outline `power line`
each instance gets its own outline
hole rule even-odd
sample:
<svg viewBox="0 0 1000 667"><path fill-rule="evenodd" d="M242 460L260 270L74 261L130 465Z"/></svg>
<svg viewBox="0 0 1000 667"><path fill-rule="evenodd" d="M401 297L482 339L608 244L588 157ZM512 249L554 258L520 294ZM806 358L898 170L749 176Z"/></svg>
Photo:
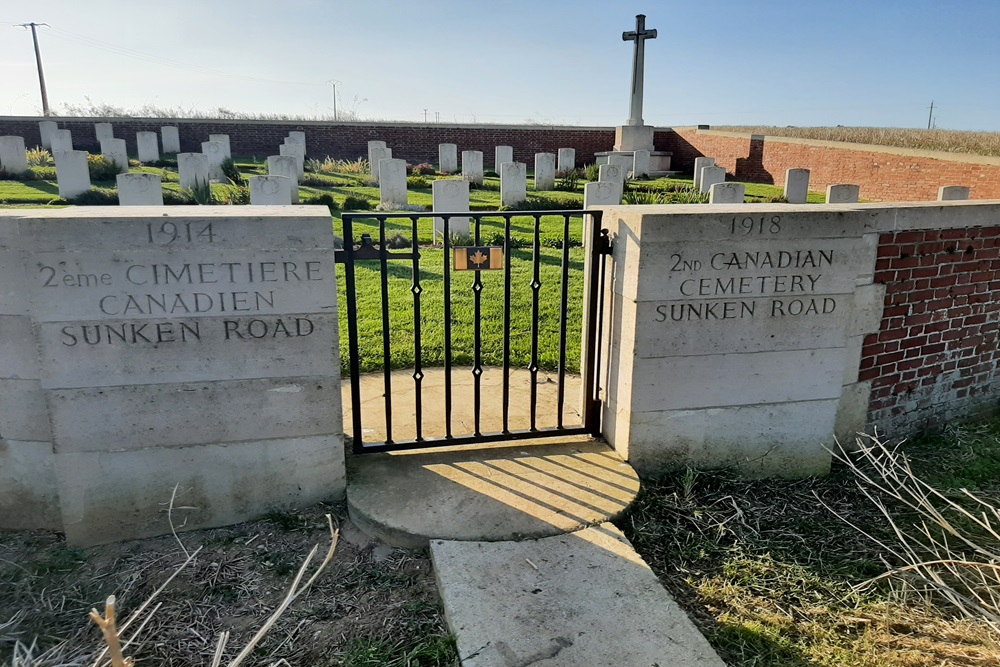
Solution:
<svg viewBox="0 0 1000 667"><path fill-rule="evenodd" d="M26 29L30 28L33 41L40 88L43 113L44 117L50 115L47 92L37 36L36 27L41 26L51 27L46 23L40 23L28 22L30 23L18 24L14 27L20 27Z"/></svg>

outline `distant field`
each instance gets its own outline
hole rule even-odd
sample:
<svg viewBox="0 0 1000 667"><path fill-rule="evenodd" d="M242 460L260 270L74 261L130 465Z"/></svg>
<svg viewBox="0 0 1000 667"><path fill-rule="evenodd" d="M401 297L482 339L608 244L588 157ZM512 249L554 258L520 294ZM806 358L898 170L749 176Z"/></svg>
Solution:
<svg viewBox="0 0 1000 667"><path fill-rule="evenodd" d="M758 126L712 126L715 130L832 141L838 141L916 149L933 150L989 156L1000 156L1000 132L982 132L933 129L933 130L898 128L852 127L780 127Z"/></svg>

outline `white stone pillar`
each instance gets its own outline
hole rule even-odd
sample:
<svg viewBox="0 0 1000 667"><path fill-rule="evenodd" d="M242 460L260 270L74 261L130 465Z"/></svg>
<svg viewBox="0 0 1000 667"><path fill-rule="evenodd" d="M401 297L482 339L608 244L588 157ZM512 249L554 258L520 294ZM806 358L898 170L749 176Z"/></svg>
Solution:
<svg viewBox="0 0 1000 667"><path fill-rule="evenodd" d="M860 186L851 184L836 184L827 186L826 197L826 204L835 204L858 203L860 191Z"/></svg>
<svg viewBox="0 0 1000 667"><path fill-rule="evenodd" d="M456 179L439 179L432 182L433 209L434 213L465 212L470 211L470 190L468 181ZM450 217L448 223L450 235L459 235L467 237L471 235L470 217ZM434 240L443 239L444 221L443 217L434 217Z"/></svg>
<svg viewBox="0 0 1000 667"><path fill-rule="evenodd" d="M137 149L137 156L139 161L144 164L155 162L159 160L158 138L155 132L144 131L136 133Z"/></svg>
<svg viewBox="0 0 1000 667"><path fill-rule="evenodd" d="M624 169L618 164L605 164L599 166L599 181L610 182L616 183L620 186L624 187L625 176Z"/></svg>
<svg viewBox="0 0 1000 667"><path fill-rule="evenodd" d="M555 185L556 155L552 153L536 153L534 167L534 189L537 191L546 191L553 190Z"/></svg>
<svg viewBox="0 0 1000 667"><path fill-rule="evenodd" d="M176 154L180 152L179 128L175 126L162 126L160 130L163 152Z"/></svg>
<svg viewBox="0 0 1000 667"><path fill-rule="evenodd" d="M284 176L270 175L252 176L248 179L251 205L291 205L291 179Z"/></svg>
<svg viewBox="0 0 1000 667"><path fill-rule="evenodd" d="M651 162L650 151L644 150L635 150L633 156L633 160L632 173L634 177L644 177L649 175Z"/></svg>
<svg viewBox="0 0 1000 667"><path fill-rule="evenodd" d="M970 188L965 186L943 186L939 188L938 197L938 201L968 200L970 197Z"/></svg>
<svg viewBox="0 0 1000 667"><path fill-rule="evenodd" d="M557 169L560 171L566 171L576 169L575 152L575 148L558 148L558 164Z"/></svg>
<svg viewBox="0 0 1000 667"><path fill-rule="evenodd" d="M99 143L103 139L109 139L114 138L113 125L110 123L95 123L95 137Z"/></svg>
<svg viewBox="0 0 1000 667"><path fill-rule="evenodd" d="M192 189L197 187L201 184L210 183L210 179L209 156L203 153L178 153L177 158L180 187L183 189Z"/></svg>
<svg viewBox="0 0 1000 667"><path fill-rule="evenodd" d="M115 163L118 167L120 173L128 173L129 169L129 165L126 142L125 139L107 138L100 141L101 154L107 159Z"/></svg>
<svg viewBox="0 0 1000 667"><path fill-rule="evenodd" d="M161 179L159 175L146 173L127 173L125 174L118 174L116 178L118 191L119 205L124 206L163 206L163 200Z"/></svg>
<svg viewBox="0 0 1000 667"><path fill-rule="evenodd" d="M462 174L464 179L472 183L482 184L484 176L483 159L483 155L482 151L462 151Z"/></svg>
<svg viewBox="0 0 1000 667"><path fill-rule="evenodd" d="M59 194L62 199L72 199L91 189L91 183L88 162L88 152L71 150L55 152L54 156Z"/></svg>
<svg viewBox="0 0 1000 667"><path fill-rule="evenodd" d="M369 146L369 154L370 172L375 183L379 184L379 167L382 160L392 159L392 150L384 146ZM377 143L385 143L383 142L374 142Z"/></svg>
<svg viewBox="0 0 1000 667"><path fill-rule="evenodd" d="M202 149L202 153L208 157L209 180L226 182L226 177L222 169L222 164L226 157L226 148L223 143L215 141L210 141L201 143Z"/></svg>
<svg viewBox="0 0 1000 667"><path fill-rule="evenodd" d="M711 166L715 166L716 162L716 158L706 157L699 157L694 160L693 178L694 180L694 188L701 191L701 171L704 167Z"/></svg>
<svg viewBox="0 0 1000 667"><path fill-rule="evenodd" d="M383 204L390 205L404 205L408 203L407 195L406 164L403 159L380 159L379 166L380 199Z"/></svg>
<svg viewBox="0 0 1000 667"><path fill-rule="evenodd" d="M501 165L500 177L501 201L501 206L516 206L527 199L526 179L527 175L526 164L518 162L508 162Z"/></svg>
<svg viewBox="0 0 1000 667"><path fill-rule="evenodd" d="M513 149L511 146L495 146L495 153L494 170L499 176L501 166L505 163L510 162L514 162Z"/></svg>
<svg viewBox="0 0 1000 667"><path fill-rule="evenodd" d="M51 143L51 152L53 153L64 151L73 151L73 145L71 130L59 130L57 129L51 133L50 139Z"/></svg>
<svg viewBox="0 0 1000 667"><path fill-rule="evenodd" d="M621 204L622 194L622 185L613 181L599 181L597 182L591 182L584 185L584 191L583 208L587 209L593 206L616 205ZM589 243L589 238L584 238L584 244Z"/></svg>
<svg viewBox="0 0 1000 667"><path fill-rule="evenodd" d="M711 185L709 193L709 204L742 204L745 200L745 185L742 183L730 182L722 182Z"/></svg>
<svg viewBox="0 0 1000 667"><path fill-rule="evenodd" d="M291 203L298 204L300 200L298 184L298 167L296 157L291 155L280 155L267 157L267 169L269 175L283 176L289 179L291 192Z"/></svg>
<svg viewBox="0 0 1000 667"><path fill-rule="evenodd" d="M450 174L458 171L458 162L457 145L452 143L441 143L439 146L439 170L441 173Z"/></svg>
<svg viewBox="0 0 1000 667"><path fill-rule="evenodd" d="M52 145L51 141L52 133L59 129L56 121L50 121L48 120L39 122L40 139L42 147L51 150Z"/></svg>
<svg viewBox="0 0 1000 667"><path fill-rule="evenodd" d="M810 173L810 169L787 169L784 190L784 196L788 203L795 204L804 204L807 202Z"/></svg>
<svg viewBox="0 0 1000 667"><path fill-rule="evenodd" d="M702 167L700 182L700 193L708 193L712 185L725 182L726 174L726 168L714 166Z"/></svg>
<svg viewBox="0 0 1000 667"><path fill-rule="evenodd" d="M229 134L209 134L209 141L218 142L224 145L225 154L225 158L231 158L232 156Z"/></svg>
<svg viewBox="0 0 1000 667"><path fill-rule="evenodd" d="M4 136L0 138L0 165L9 174L21 174L27 171L28 167L25 144L23 138L19 136Z"/></svg>
<svg viewBox="0 0 1000 667"><path fill-rule="evenodd" d="M293 144L284 144L279 147L279 154L282 156L293 156L296 160L299 180L300 179L304 178L304 171L305 149L304 145L292 143Z"/></svg>

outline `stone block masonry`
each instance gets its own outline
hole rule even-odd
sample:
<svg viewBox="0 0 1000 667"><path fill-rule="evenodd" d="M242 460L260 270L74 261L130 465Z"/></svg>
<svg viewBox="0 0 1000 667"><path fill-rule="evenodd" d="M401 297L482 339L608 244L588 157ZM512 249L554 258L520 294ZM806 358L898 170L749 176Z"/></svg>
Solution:
<svg viewBox="0 0 1000 667"><path fill-rule="evenodd" d="M70 544L83 545L168 533L162 509L177 484L179 505L189 506L186 528L226 525L275 509L298 507L343 496L345 486L340 398L340 373L333 240L328 211L321 207L178 207L74 207L53 212L27 211L13 219L0 217L0 285L0 468L0 527L15 527L27 521L64 530Z"/></svg>

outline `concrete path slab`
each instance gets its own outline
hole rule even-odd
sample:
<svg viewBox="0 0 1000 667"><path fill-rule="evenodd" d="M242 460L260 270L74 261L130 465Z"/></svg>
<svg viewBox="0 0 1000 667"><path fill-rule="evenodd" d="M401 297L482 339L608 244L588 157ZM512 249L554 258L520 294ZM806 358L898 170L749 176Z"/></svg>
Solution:
<svg viewBox="0 0 1000 667"><path fill-rule="evenodd" d="M349 456L347 499L351 519L360 529L393 545L411 548L426 547L431 539L496 541L550 536L595 525L618 516L631 504L639 490L639 480L634 470L605 443L585 438L548 438L499 446L394 452Z"/></svg>
<svg viewBox="0 0 1000 667"><path fill-rule="evenodd" d="M431 541L431 554L450 629L456 636L463 667L726 667L724 663L616 527L608 523L570 534L518 542L487 542Z"/></svg>

